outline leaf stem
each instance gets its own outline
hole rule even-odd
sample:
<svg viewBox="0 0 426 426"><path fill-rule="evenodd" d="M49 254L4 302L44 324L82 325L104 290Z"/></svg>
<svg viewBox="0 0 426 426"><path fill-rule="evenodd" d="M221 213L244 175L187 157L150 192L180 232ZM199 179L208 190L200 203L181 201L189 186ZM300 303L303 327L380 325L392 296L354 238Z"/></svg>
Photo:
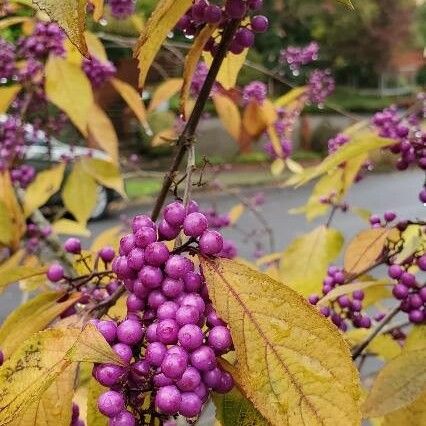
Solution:
<svg viewBox="0 0 426 426"><path fill-rule="evenodd" d="M164 203L175 176L185 155L188 148L193 144L195 132L200 120L206 103L210 95L214 83L223 61L228 51L229 46L237 29L240 24L240 20L232 20L224 30L222 36L218 49L215 55L207 76L197 99L193 110L189 118L183 131L177 141L177 151L170 167L164 178L163 184L153 209L151 216L153 220L157 219Z"/></svg>
<svg viewBox="0 0 426 426"><path fill-rule="evenodd" d="M352 359L354 360L358 358L363 352L371 342L380 332L400 311L400 306L398 305L389 312L380 323L365 340L354 349L352 353Z"/></svg>

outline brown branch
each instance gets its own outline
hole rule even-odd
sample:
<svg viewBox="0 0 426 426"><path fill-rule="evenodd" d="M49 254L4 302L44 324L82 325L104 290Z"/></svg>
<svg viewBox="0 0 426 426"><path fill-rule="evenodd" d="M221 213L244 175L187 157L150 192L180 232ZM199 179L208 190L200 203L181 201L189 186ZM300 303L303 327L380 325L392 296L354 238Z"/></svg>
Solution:
<svg viewBox="0 0 426 426"><path fill-rule="evenodd" d="M164 178L163 185L156 202L151 215L153 220L157 219L167 196L168 192L187 150L193 142L196 129L198 125L206 103L210 95L214 83L222 63L228 51L229 46L237 29L240 24L240 20L232 20L228 26L224 29L222 37L208 74L197 99L193 110L182 133L177 141L177 150L169 170Z"/></svg>

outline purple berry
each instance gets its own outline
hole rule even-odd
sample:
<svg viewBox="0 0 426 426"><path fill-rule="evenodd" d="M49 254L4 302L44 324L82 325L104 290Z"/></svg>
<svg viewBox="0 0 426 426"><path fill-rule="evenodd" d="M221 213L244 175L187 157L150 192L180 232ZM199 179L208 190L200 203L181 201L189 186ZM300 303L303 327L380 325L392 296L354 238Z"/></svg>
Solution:
<svg viewBox="0 0 426 426"><path fill-rule="evenodd" d="M166 386L171 385L175 382L174 381L166 376L162 373L159 373L154 376L153 381L155 387L158 388Z"/></svg>
<svg viewBox="0 0 426 426"><path fill-rule="evenodd" d="M129 411L125 410L114 416L111 420L110 418L109 426L134 426L136 425L136 421L134 416Z"/></svg>
<svg viewBox="0 0 426 426"><path fill-rule="evenodd" d="M162 305L158 307L157 314L157 316L159 320L168 319L175 319L177 310L179 309L179 305L176 303L172 301L167 301L162 304Z"/></svg>
<svg viewBox="0 0 426 426"><path fill-rule="evenodd" d="M183 297L181 304L183 306L192 306L198 310L200 314L203 314L205 310L205 303L203 299L199 294L195 293L190 293Z"/></svg>
<svg viewBox="0 0 426 426"><path fill-rule="evenodd" d="M81 252L81 243L79 239L73 237L68 239L67 239L64 244L64 247L67 252L73 254L80 254Z"/></svg>
<svg viewBox="0 0 426 426"><path fill-rule="evenodd" d="M171 298L176 298L181 294L182 294L184 287L183 280L166 277L162 282L162 291L165 296Z"/></svg>
<svg viewBox="0 0 426 426"><path fill-rule="evenodd" d="M134 239L136 246L143 249L147 247L149 244L154 243L157 239L157 235L155 229L151 227L142 227L137 230L134 235Z"/></svg>
<svg viewBox="0 0 426 426"><path fill-rule="evenodd" d="M124 374L124 369L119 366L111 364L102 364L95 367L95 376L98 382L104 386L110 387L119 382L123 378Z"/></svg>
<svg viewBox="0 0 426 426"><path fill-rule="evenodd" d="M395 212L391 211L388 211L384 213L384 219L388 222L392 222L396 217L397 216Z"/></svg>
<svg viewBox="0 0 426 426"><path fill-rule="evenodd" d="M115 340L117 336L117 326L115 322L107 320L101 320L95 325L98 330L103 336L108 343L112 344Z"/></svg>
<svg viewBox="0 0 426 426"><path fill-rule="evenodd" d="M232 340L231 335L227 327L223 326L216 326L210 330L208 337L208 342L209 346L213 348L216 351L220 353L228 351L232 345Z"/></svg>
<svg viewBox="0 0 426 426"><path fill-rule="evenodd" d="M159 411L165 414L170 415L175 415L179 410L181 402L181 395L179 391L175 386L171 385L172 386L165 386L159 389L156 396L155 400L155 404Z"/></svg>
<svg viewBox="0 0 426 426"><path fill-rule="evenodd" d="M394 264L388 268L388 276L394 279L399 279L401 276L403 272L402 266Z"/></svg>
<svg viewBox="0 0 426 426"><path fill-rule="evenodd" d="M269 23L268 18L262 15L258 15L251 18L251 26L253 31L256 32L261 33L265 32L268 28L269 27Z"/></svg>
<svg viewBox="0 0 426 426"><path fill-rule="evenodd" d="M204 338L203 332L202 332L201 328L196 325L192 324L186 324L179 330L178 335L178 340L181 346L186 350L191 351L201 346L203 342Z"/></svg>
<svg viewBox="0 0 426 426"><path fill-rule="evenodd" d="M127 257L127 262L129 267L137 271L139 271L142 267L144 263L144 251L139 248L135 248L130 251L130 252Z"/></svg>
<svg viewBox="0 0 426 426"><path fill-rule="evenodd" d="M47 271L47 278L52 282L57 282L61 280L64 276L64 271L63 267L59 264L55 263L51 265L50 266Z"/></svg>
<svg viewBox="0 0 426 426"><path fill-rule="evenodd" d="M201 381L201 377L199 372L196 368L189 366L183 373L181 378L177 381L177 385L180 390L185 392L192 391L199 385Z"/></svg>
<svg viewBox="0 0 426 426"><path fill-rule="evenodd" d="M164 215L163 213L164 218L170 225L174 227L178 227L182 225L184 221L186 214L184 205L180 202L176 201L166 206L164 210Z"/></svg>
<svg viewBox="0 0 426 426"><path fill-rule="evenodd" d="M187 367L187 362L184 356L176 353L167 353L164 358L161 365L161 370L164 375L174 380L177 380L181 378L183 374Z"/></svg>
<svg viewBox="0 0 426 426"><path fill-rule="evenodd" d="M150 265L159 267L165 263L169 257L169 251L166 245L162 242L155 242L148 245L145 249L145 262Z"/></svg>
<svg viewBox="0 0 426 426"><path fill-rule="evenodd" d="M117 328L117 337L120 342L126 344L130 345L134 345L138 343L142 339L144 332L142 325L137 321L128 319L122 322Z"/></svg>
<svg viewBox="0 0 426 426"><path fill-rule="evenodd" d="M159 322L157 328L157 337L159 341L165 344L173 344L177 342L178 336L179 327L177 323L174 319L164 319Z"/></svg>
<svg viewBox="0 0 426 426"><path fill-rule="evenodd" d="M127 308L129 312L136 312L141 311L144 307L145 304L143 300L139 298L134 294L130 294L128 297L126 302Z"/></svg>
<svg viewBox="0 0 426 426"><path fill-rule="evenodd" d="M138 230L144 227L148 227L151 228L156 229L155 224L148 216L144 215L138 215L133 218L132 225L132 229L135 234L136 234Z"/></svg>
<svg viewBox="0 0 426 426"><path fill-rule="evenodd" d="M208 226L208 222L206 217L202 213L194 212L196 213L191 213L185 218L183 227L185 235L192 237L197 237L201 235L206 230Z"/></svg>
<svg viewBox="0 0 426 426"><path fill-rule="evenodd" d="M200 313L198 309L196 307L187 305L186 306L182 306L177 310L176 315L176 320L179 325L182 326L186 324L197 324L200 318Z"/></svg>
<svg viewBox="0 0 426 426"><path fill-rule="evenodd" d="M401 283L408 287L411 287L415 285L415 280L416 282L415 275L412 274L404 271L400 279Z"/></svg>
<svg viewBox="0 0 426 426"><path fill-rule="evenodd" d="M181 401L179 411L180 414L188 418L191 418L199 415L201 411L202 407L202 402L196 393L192 392L186 392L181 394Z"/></svg>
<svg viewBox="0 0 426 426"><path fill-rule="evenodd" d="M420 310L417 309L415 310L410 311L408 316L410 321L411 322L415 324L419 324L423 322L424 320L424 313Z"/></svg>
<svg viewBox="0 0 426 426"><path fill-rule="evenodd" d="M222 11L220 7L216 5L212 4L209 4L205 10L204 14L204 18L207 23L218 23L221 21L222 15Z"/></svg>
<svg viewBox="0 0 426 426"><path fill-rule="evenodd" d="M218 368L217 367L213 369L205 372L204 372L202 377L203 379L203 383L210 388L214 389L218 384L220 380L222 375L222 371Z"/></svg>
<svg viewBox="0 0 426 426"><path fill-rule="evenodd" d="M99 396L98 401L98 407L100 412L106 416L111 418L117 415L125 409L124 400L122 394L115 391L107 391Z"/></svg>
<svg viewBox="0 0 426 426"><path fill-rule="evenodd" d="M117 355L127 364L130 362L133 356L132 350L130 346L123 343L116 343L112 348Z"/></svg>
<svg viewBox="0 0 426 426"><path fill-rule="evenodd" d="M406 286L401 284L398 284L393 287L392 292L395 298L399 300L401 300L405 299L408 295L409 291L407 287Z"/></svg>
<svg viewBox="0 0 426 426"><path fill-rule="evenodd" d="M215 255L221 252L223 245L223 238L220 233L216 231L206 230L200 238L199 243L200 250L202 254L209 255Z"/></svg>
<svg viewBox="0 0 426 426"><path fill-rule="evenodd" d="M225 12L230 18L237 19L242 19L245 15L247 11L247 7L245 1L243 0L227 0L225 6Z"/></svg>
<svg viewBox="0 0 426 426"><path fill-rule="evenodd" d="M234 381L231 375L227 372L223 372L220 379L218 384L217 385L214 390L219 393L227 393L231 391L234 385Z"/></svg>
<svg viewBox="0 0 426 426"><path fill-rule="evenodd" d="M422 255L424 256L419 257L417 261L417 264L419 268L423 271L426 271L426 255Z"/></svg>
<svg viewBox="0 0 426 426"><path fill-rule="evenodd" d="M163 220L161 222L160 220L159 228L158 228L160 239L165 240L171 241L172 240L178 236L180 232L180 228L171 226L167 221Z"/></svg>
<svg viewBox="0 0 426 426"><path fill-rule="evenodd" d="M146 360L152 365L158 367L160 366L167 352L167 349L164 344L163 344L159 342L154 342L147 345L145 356Z"/></svg>
<svg viewBox="0 0 426 426"><path fill-rule="evenodd" d="M105 246L99 251L99 255L102 260L106 263L107 263L111 262L114 258L115 256L115 252L113 248L109 246Z"/></svg>
<svg viewBox="0 0 426 426"><path fill-rule="evenodd" d="M153 266L147 265L142 268L139 273L138 277L143 284L145 286L150 289L158 288L161 284L163 279L163 274L160 268Z"/></svg>
<svg viewBox="0 0 426 426"><path fill-rule="evenodd" d="M192 353L190 358L192 366L193 366L199 370L203 371L207 371L212 369L216 367L216 360L214 351L209 347L203 345Z"/></svg>
<svg viewBox="0 0 426 426"><path fill-rule="evenodd" d="M177 279L182 278L189 272L193 269L193 265L191 261L185 257L180 255L172 255L167 261L165 267L165 273L172 278Z"/></svg>

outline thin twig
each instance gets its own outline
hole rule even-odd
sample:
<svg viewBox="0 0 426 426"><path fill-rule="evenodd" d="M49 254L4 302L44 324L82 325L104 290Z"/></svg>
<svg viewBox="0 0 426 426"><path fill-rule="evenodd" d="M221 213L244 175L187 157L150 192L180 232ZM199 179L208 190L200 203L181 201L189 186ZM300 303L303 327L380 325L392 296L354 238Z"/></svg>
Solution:
<svg viewBox="0 0 426 426"><path fill-rule="evenodd" d="M101 318L108 312L109 308L113 306L124 293L125 293L126 289L122 284L111 296L101 302L90 310L89 313L96 312L96 316L97 318Z"/></svg>
<svg viewBox="0 0 426 426"><path fill-rule="evenodd" d="M153 220L157 219L167 196L168 192L187 150L194 141L194 136L206 103L210 95L214 83L222 63L228 51L229 46L237 29L240 24L240 20L232 20L229 25L225 28L216 54L215 55L207 76L199 94L192 112L183 131L177 141L177 150L171 166L164 178L163 185L156 202L151 215Z"/></svg>
<svg viewBox="0 0 426 426"><path fill-rule="evenodd" d="M354 349L352 353L352 359L354 360L358 358L362 354L364 350L371 342L380 332L400 311L400 306L398 305L389 312L380 323L365 340Z"/></svg>

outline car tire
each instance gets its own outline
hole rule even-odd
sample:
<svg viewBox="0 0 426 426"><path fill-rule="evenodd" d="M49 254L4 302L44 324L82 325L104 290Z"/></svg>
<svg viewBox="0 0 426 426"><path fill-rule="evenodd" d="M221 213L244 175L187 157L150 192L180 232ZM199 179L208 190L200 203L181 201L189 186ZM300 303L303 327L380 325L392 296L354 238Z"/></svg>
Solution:
<svg viewBox="0 0 426 426"><path fill-rule="evenodd" d="M96 204L94 208L90 217L90 220L94 221L99 220L103 218L107 215L110 198L108 189L102 186L98 185L97 190L97 195Z"/></svg>

